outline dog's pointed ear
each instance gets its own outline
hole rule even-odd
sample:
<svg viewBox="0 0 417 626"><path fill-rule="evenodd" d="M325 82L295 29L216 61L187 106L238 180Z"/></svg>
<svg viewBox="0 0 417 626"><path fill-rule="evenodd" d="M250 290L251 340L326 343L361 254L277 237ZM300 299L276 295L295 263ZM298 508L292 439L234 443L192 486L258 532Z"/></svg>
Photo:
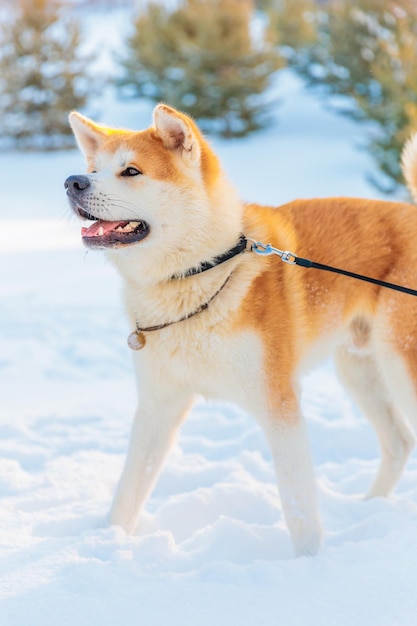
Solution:
<svg viewBox="0 0 417 626"><path fill-rule="evenodd" d="M104 126L100 126L88 118L75 111L69 114L69 121L74 134L77 141L78 145L87 158L93 156L99 148L107 134Z"/></svg>
<svg viewBox="0 0 417 626"><path fill-rule="evenodd" d="M159 104L154 110L154 126L163 143L164 147L170 150L177 151L183 158L191 164L196 164L200 161L201 151L198 135L198 131L193 121L186 115L164 104Z"/></svg>

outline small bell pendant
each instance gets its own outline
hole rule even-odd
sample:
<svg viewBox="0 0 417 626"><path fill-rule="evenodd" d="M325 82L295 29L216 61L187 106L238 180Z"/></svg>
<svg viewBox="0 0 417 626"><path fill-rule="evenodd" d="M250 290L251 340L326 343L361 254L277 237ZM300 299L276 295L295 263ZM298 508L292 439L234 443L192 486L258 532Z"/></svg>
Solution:
<svg viewBox="0 0 417 626"><path fill-rule="evenodd" d="M133 350L140 350L145 347L146 342L146 338L143 332L137 331L133 331L128 337L127 342L129 347Z"/></svg>

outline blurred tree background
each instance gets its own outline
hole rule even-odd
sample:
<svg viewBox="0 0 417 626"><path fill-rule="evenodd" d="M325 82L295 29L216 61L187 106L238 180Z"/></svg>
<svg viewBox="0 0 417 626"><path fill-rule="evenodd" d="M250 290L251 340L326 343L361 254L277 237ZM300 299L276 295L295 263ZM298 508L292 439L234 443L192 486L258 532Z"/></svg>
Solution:
<svg viewBox="0 0 417 626"><path fill-rule="evenodd" d="M80 27L78 21L69 18L63 11L64 5L56 1L40 0L18 0L11 5L7 20L0 24L0 138L5 142L24 149L52 149L73 145L72 134L68 124L68 110L84 107L93 89L85 68L87 60L80 52Z"/></svg>
<svg viewBox="0 0 417 626"><path fill-rule="evenodd" d="M287 65L342 113L366 122L366 145L382 174L373 183L390 192L401 182L400 153L405 140L417 126L417 0L247 0L150 0L134 13L130 2L126 2L125 48L117 57L119 73L116 89L121 97L164 101L191 114L207 132L225 137L240 137L259 130L278 117L279 71ZM0 142L19 147L62 148L72 142L67 120L68 111L74 108L84 109L91 101L94 85L92 74L87 71L91 61L82 54L81 25L83 11L112 10L108 0L3 0L9 5L8 20L0 19Z"/></svg>
<svg viewBox="0 0 417 626"><path fill-rule="evenodd" d="M398 183L402 183L400 156L403 145L412 130L417 130L417 0L316 0L271 0L263 2L262 9L266 11L275 27L277 44L287 47L286 55L289 64L313 86L323 86L328 93L347 96L343 104L339 102L339 110L360 120L373 121L373 130L369 131L367 147L374 158L383 176L372 181L386 192L393 191Z"/></svg>
<svg viewBox="0 0 417 626"><path fill-rule="evenodd" d="M173 8L161 3L151 3L140 14L135 24L133 35L128 41L126 54L122 62L123 74L119 82L121 92L135 97L144 96L156 102L163 101L187 112L198 119L203 130L226 137L240 137L264 127L269 121L267 113L271 105L265 95L274 73L283 63L277 50L268 36L268 28L260 29L255 37L251 32L254 10L251 0L184 0Z"/></svg>

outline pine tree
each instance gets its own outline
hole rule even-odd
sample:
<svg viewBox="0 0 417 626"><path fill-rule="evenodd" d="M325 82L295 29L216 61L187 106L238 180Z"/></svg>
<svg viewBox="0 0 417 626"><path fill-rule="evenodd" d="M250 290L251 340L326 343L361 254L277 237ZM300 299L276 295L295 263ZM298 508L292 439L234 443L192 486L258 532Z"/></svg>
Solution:
<svg viewBox="0 0 417 626"><path fill-rule="evenodd" d="M315 37L299 41L296 53L289 59L297 71L313 85L325 85L330 93L348 96L353 103L341 110L357 119L373 122L373 132L368 138L368 148L384 177L373 182L386 191L393 191L398 183L403 182L400 165L401 150L408 135L417 128L417 74L415 70L417 55L417 3L413 0L358 0L354 3L349 0L329 0L322 2L312 2L316 33ZM285 25L281 19L280 37ZM280 0L289 5L294 0ZM300 3L309 0L295 0Z"/></svg>
<svg viewBox="0 0 417 626"><path fill-rule="evenodd" d="M80 32L78 23L62 15L63 6L56 1L40 0L18 0L14 4L11 22L3 22L0 27L0 143L26 149L32 148L53 149L73 144L72 134L67 121L69 110L83 107L91 90L91 83L85 71L86 60L79 54Z"/></svg>
<svg viewBox="0 0 417 626"><path fill-rule="evenodd" d="M271 24L271 30L275 33L277 46L281 47L284 46L289 49L286 53L287 57L291 57L293 52L299 54L304 47L312 45L316 40L316 29L315 20L317 12L317 4L315 0L258 0L257 4L261 10L265 12Z"/></svg>
<svg viewBox="0 0 417 626"><path fill-rule="evenodd" d="M250 30L254 10L250 0L183 0L175 9L170 9L167 5L155 3L149 5L138 17L133 35L128 42L128 53L122 61L123 75L119 83L123 93L136 97L144 96L156 102L163 101L188 113L198 119L203 129L226 137L241 136L263 127L267 120L268 104L264 95L273 74L282 64L267 34L261 28L254 38Z"/></svg>

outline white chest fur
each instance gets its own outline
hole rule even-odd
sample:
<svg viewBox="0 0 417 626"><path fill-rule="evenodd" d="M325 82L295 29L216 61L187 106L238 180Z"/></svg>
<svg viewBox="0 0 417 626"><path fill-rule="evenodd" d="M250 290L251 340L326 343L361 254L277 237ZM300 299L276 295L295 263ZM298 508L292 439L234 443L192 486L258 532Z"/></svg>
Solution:
<svg viewBox="0 0 417 626"><path fill-rule="evenodd" d="M224 400L244 405L249 411L255 398L257 403L264 388L262 373L262 348L259 340L253 332L245 331L229 334L221 330L192 329L190 321L157 332L158 336L148 335L145 349L133 355L138 377L138 385L140 393L160 393L164 387L176 387L186 390L191 394L200 394L207 398ZM187 323L191 328L184 328Z"/></svg>

